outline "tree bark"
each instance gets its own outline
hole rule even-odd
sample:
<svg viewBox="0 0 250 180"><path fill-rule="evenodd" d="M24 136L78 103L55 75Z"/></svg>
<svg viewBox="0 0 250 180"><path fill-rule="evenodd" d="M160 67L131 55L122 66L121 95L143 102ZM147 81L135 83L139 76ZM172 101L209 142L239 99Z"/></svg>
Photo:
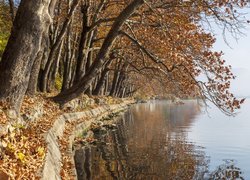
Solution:
<svg viewBox="0 0 250 180"><path fill-rule="evenodd" d="M54 97L53 100L61 104L64 104L73 99L81 95L82 92L86 91L89 86L95 78L100 72L104 63L105 63L105 59L111 48L113 43L119 34L119 31L122 26L125 22L138 8L144 4L144 0L133 0L120 14L116 19L111 28L103 43L101 48L97 56L90 69L84 76L79 83L76 84L67 90Z"/></svg>
<svg viewBox="0 0 250 180"><path fill-rule="evenodd" d="M86 48L88 39L89 29L90 29L88 25L89 23L89 19L88 15L89 11L89 5L88 4L82 5L81 10L82 8L82 30L79 44L78 53L77 61L76 70L75 82L78 82L83 76L85 72L85 67L84 67L86 59L86 58L83 57L86 56L87 51L84 52L84 51Z"/></svg>
<svg viewBox="0 0 250 180"><path fill-rule="evenodd" d="M59 67L59 62L60 64L62 50L63 42L62 42L56 54L55 59L51 67L50 68L50 69L47 82L47 90L48 92L52 92L55 87L55 83L56 77Z"/></svg>
<svg viewBox="0 0 250 180"><path fill-rule="evenodd" d="M108 74L105 81L104 92L103 94L106 95L108 95L109 87L109 81L110 77L109 76L109 72Z"/></svg>
<svg viewBox="0 0 250 180"><path fill-rule="evenodd" d="M100 95L100 93L103 87L107 77L109 70L110 69L106 68L102 71L101 76L97 83L95 88L92 93L94 95Z"/></svg>
<svg viewBox="0 0 250 180"><path fill-rule="evenodd" d="M124 81L126 78L124 71L123 73L122 71L118 79L117 86L115 90L114 96L119 97L120 92L121 92Z"/></svg>
<svg viewBox="0 0 250 180"><path fill-rule="evenodd" d="M30 75L29 84L27 89L26 94L31 95L35 95L37 91L38 81L38 77L40 69L42 59L43 55L43 51L40 51L37 56L33 65Z"/></svg>
<svg viewBox="0 0 250 180"><path fill-rule="evenodd" d="M110 96L114 96L116 88L117 88L118 81L119 75L120 73L118 68L117 70L115 70L112 83L111 89L109 94Z"/></svg>
<svg viewBox="0 0 250 180"><path fill-rule="evenodd" d="M70 87L70 82L72 78L72 68L73 70L72 63L74 51L72 52L71 44L70 40L71 36L70 26L68 29L67 36L65 44L65 48L64 48L66 52L65 53L64 61L63 64L64 64L63 71L63 78L62 87L62 91L64 91Z"/></svg>
<svg viewBox="0 0 250 180"><path fill-rule="evenodd" d="M51 23L51 15L49 12L50 5L53 0L37 0L33 1L27 0L22 0L18 9L15 20L13 24L12 32L0 63L0 80L1 84L0 89L0 100L6 100L9 102L12 109L19 113L21 103L26 92L28 86L30 75L31 70L36 57L38 53L41 49L41 45L42 39L44 34L48 32L48 28Z"/></svg>

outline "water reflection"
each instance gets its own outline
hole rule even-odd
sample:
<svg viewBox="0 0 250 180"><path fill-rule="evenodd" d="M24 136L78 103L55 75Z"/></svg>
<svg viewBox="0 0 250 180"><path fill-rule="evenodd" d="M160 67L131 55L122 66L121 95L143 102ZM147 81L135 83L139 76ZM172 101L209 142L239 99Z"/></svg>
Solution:
<svg viewBox="0 0 250 180"><path fill-rule="evenodd" d="M226 160L224 164L220 165L215 171L211 173L209 179L214 179L218 180L225 179L234 179L232 180L239 179L244 179L243 174L240 168L236 167L236 166L233 160Z"/></svg>
<svg viewBox="0 0 250 180"><path fill-rule="evenodd" d="M188 142L186 137L187 133L179 127L189 127L193 122L195 117L199 112L199 108L195 102L190 101L180 106L172 105L169 103L153 103L138 105L131 109L122 117L116 130L111 130L105 135L96 135L100 142L106 142L90 147L84 147L78 150L75 157L78 174L78 179L167 179L199 179L204 176L207 172L208 161L203 151L197 151L192 143Z"/></svg>

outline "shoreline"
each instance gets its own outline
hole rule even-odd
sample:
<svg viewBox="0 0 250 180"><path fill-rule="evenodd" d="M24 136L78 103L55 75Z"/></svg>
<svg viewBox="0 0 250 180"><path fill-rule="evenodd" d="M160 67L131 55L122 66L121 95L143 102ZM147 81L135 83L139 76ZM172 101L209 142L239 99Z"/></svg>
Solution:
<svg viewBox="0 0 250 180"><path fill-rule="evenodd" d="M73 145L74 141L77 136L78 135L85 130L90 128L91 124L98 121L103 118L107 117L111 114L118 113L126 109L129 105L134 103L134 101L127 101L118 104L106 105L95 108L89 110L76 113L70 113L61 115L55 122L54 124L46 134L45 137L48 149L45 158L45 162L40 175L41 179L47 180L62 179L77 179L77 175L75 167Z"/></svg>
<svg viewBox="0 0 250 180"><path fill-rule="evenodd" d="M125 109L130 104L136 103L134 99L124 99L108 97L94 96L88 97L90 96L83 95L67 104L63 107L59 109L59 105L51 101L42 95L38 96L26 97L22 107L20 116L14 119L10 117L6 107L0 104L0 132L1 136L0 147L0 153L2 160L0 163L0 179L16 179L20 178L25 179L44 179L48 180L61 179L76 179L76 171L74 168L74 158L72 149L73 141L83 129L89 127L91 123L114 112Z"/></svg>

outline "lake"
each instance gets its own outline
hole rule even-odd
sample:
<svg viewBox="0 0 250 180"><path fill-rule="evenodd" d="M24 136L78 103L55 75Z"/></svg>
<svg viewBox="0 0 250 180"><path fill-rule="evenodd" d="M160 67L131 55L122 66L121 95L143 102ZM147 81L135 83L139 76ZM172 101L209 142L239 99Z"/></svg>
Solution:
<svg viewBox="0 0 250 180"><path fill-rule="evenodd" d="M229 117L221 113L218 109L213 106L207 108L203 106L195 100L188 100L182 105L177 105L173 104L168 101L153 101L143 104L137 104L130 107L127 112L123 114L119 120L116 128L109 130L104 134L95 134L95 138L97 138L99 143L87 147L83 147L77 150L75 155L77 171L79 179L166 179L250 179L250 102L247 98L242 108L236 117Z"/></svg>

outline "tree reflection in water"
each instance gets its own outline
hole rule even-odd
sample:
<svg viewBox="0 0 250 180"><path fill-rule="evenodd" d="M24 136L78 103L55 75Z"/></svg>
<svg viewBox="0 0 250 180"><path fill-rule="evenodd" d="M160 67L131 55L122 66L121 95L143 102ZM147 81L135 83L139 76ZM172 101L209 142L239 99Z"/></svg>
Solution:
<svg viewBox="0 0 250 180"><path fill-rule="evenodd" d="M153 103L137 105L124 114L119 123L116 130L109 130L106 135L96 135L100 142L95 146L87 147L83 147L77 150L75 157L78 179L154 179L202 179L207 172L208 161L203 151L198 151L196 147L190 142L188 142L186 136L187 134L182 127L186 127L191 125L195 117L199 112L199 108L195 102L190 101L184 105L178 106L167 103Z"/></svg>
<svg viewBox="0 0 250 180"><path fill-rule="evenodd" d="M226 160L224 164L220 165L215 171L210 174L210 178L208 179L218 180L231 179L229 180L241 179L243 180L244 178L243 176L240 168L236 167L233 160Z"/></svg>

